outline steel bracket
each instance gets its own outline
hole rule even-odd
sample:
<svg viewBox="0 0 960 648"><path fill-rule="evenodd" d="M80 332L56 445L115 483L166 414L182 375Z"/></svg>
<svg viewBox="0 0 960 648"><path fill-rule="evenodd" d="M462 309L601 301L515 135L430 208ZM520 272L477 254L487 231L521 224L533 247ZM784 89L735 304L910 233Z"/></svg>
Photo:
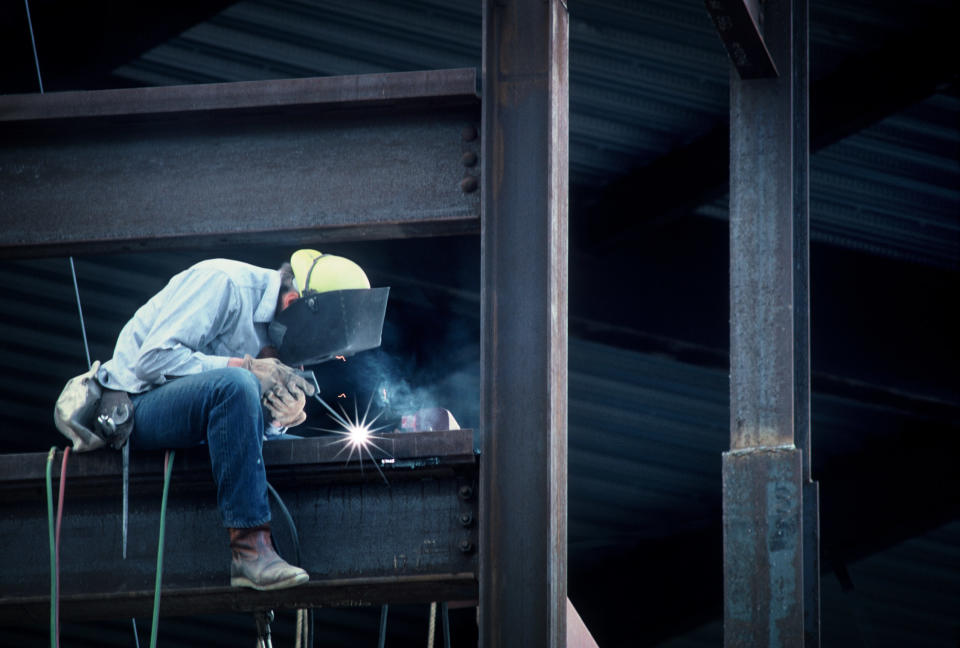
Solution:
<svg viewBox="0 0 960 648"><path fill-rule="evenodd" d="M758 21L762 23L763 14L756 0L705 0L705 4L727 52L741 79L775 78L779 75L776 66L764 40Z"/></svg>

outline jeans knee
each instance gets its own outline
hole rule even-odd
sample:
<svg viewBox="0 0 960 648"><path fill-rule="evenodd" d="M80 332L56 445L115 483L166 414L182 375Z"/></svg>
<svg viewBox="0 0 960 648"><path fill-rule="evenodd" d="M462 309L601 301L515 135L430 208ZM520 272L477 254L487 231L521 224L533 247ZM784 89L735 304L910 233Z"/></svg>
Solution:
<svg viewBox="0 0 960 648"><path fill-rule="evenodd" d="M215 371L216 391L222 400L234 401L238 404L247 404L257 409L260 407L260 383L256 376L251 372L245 369L237 367L228 367Z"/></svg>

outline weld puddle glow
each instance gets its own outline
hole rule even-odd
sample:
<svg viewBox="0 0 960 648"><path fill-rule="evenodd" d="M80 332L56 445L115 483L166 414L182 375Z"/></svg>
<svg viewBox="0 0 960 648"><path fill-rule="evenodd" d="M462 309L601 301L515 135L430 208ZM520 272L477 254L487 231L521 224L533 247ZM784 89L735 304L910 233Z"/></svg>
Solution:
<svg viewBox="0 0 960 648"><path fill-rule="evenodd" d="M342 405L338 403L339 413L316 394L316 398L324 407L333 420L341 427L337 428L324 428L314 427L308 428L338 434L341 438L331 443L339 443L343 446L334 457L339 457L344 451L349 450L345 464L349 464L356 450L362 473L365 451L387 485L387 480L371 451L370 446L389 456L382 461L386 464L393 463L394 459L374 441L384 439L374 434L390 425L373 426L383 413L382 410L368 421L372 399L372 394L361 418L358 411L356 400L354 398L354 411L352 419Z"/></svg>

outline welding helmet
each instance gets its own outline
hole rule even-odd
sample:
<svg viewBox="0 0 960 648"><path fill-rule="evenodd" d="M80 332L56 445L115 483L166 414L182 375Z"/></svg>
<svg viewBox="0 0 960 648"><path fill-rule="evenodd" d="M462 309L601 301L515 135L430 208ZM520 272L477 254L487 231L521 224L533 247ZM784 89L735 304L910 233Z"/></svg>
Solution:
<svg viewBox="0 0 960 648"><path fill-rule="evenodd" d="M339 256L323 254L315 250L305 249L296 251L291 257L295 285L300 297L276 315L268 330L271 341L278 351L279 359L290 366L311 365L380 346L389 288L372 288L362 268L351 260Z"/></svg>

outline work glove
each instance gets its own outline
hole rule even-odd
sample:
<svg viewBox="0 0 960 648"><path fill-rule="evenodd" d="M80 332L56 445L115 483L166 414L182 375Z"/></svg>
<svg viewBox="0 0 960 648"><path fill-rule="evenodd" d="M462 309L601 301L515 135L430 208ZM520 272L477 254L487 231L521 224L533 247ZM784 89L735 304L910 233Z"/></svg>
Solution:
<svg viewBox="0 0 960 648"><path fill-rule="evenodd" d="M295 385L285 388L278 384L274 389L264 394L262 401L264 405L271 414L275 425L288 428L296 426L306 421L306 414L304 410L306 399L305 392Z"/></svg>
<svg viewBox="0 0 960 648"><path fill-rule="evenodd" d="M240 366L250 371L258 378L261 388L261 396L271 391L278 385L288 390L295 386L307 395L312 396L315 390L312 385L296 373L294 369L273 358L256 359L247 353L243 359Z"/></svg>

